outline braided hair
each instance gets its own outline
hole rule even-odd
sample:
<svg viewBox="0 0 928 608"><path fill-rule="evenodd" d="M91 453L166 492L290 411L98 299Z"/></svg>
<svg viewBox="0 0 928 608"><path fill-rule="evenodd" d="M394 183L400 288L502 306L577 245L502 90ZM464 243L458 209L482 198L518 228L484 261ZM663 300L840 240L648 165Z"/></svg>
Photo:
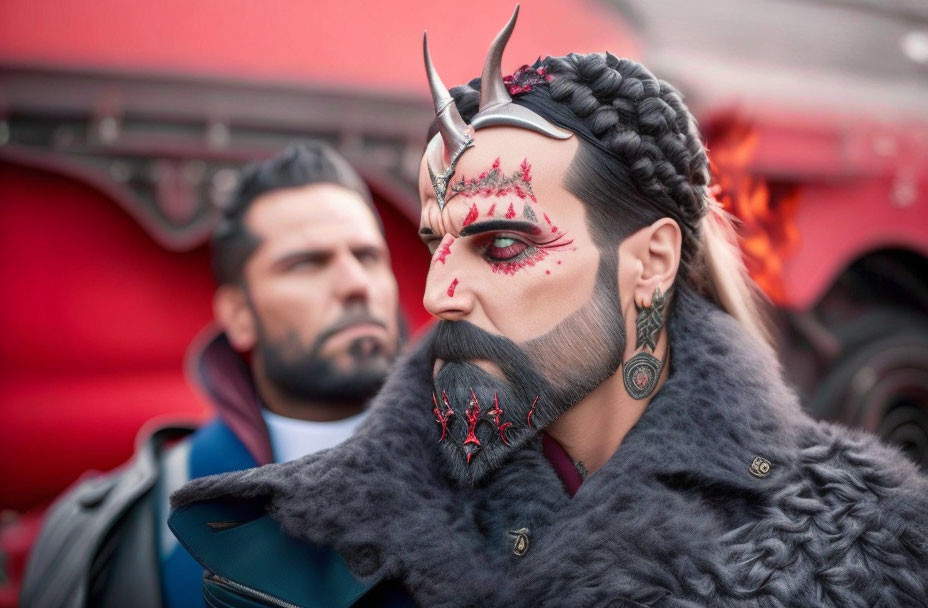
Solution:
<svg viewBox="0 0 928 608"><path fill-rule="evenodd" d="M769 342L769 334L759 313L759 292L746 273L730 217L708 196L709 160L695 121L681 95L672 85L655 77L646 67L632 60L599 53L548 57L520 69L512 78L513 102L528 108L549 121L578 135L581 144L566 174L564 187L587 205L588 224L595 243L603 252L614 252L624 238L664 217L671 217L680 227L682 235L681 264L678 281L711 297L759 339ZM463 117L468 123L478 111L480 78L450 90Z"/></svg>

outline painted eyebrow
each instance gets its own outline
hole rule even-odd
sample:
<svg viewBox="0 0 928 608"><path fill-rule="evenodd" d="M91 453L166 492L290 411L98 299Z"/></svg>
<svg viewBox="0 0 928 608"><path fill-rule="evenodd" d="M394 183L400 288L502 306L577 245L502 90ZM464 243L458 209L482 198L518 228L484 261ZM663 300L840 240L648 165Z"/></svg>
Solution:
<svg viewBox="0 0 928 608"><path fill-rule="evenodd" d="M539 234L542 230L534 223L526 221L518 221L495 219L467 225L461 229L459 235L462 237L470 236L490 231L507 230L522 232L529 234Z"/></svg>

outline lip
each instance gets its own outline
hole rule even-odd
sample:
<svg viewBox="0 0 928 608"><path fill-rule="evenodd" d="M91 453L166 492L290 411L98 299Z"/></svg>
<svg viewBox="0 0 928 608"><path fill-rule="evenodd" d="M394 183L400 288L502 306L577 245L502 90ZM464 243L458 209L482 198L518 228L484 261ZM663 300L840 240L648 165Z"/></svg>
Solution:
<svg viewBox="0 0 928 608"><path fill-rule="evenodd" d="M356 324L350 325L337 331L328 338L331 339L336 338L346 340L368 336L385 336L386 330L381 326L375 323L363 322Z"/></svg>

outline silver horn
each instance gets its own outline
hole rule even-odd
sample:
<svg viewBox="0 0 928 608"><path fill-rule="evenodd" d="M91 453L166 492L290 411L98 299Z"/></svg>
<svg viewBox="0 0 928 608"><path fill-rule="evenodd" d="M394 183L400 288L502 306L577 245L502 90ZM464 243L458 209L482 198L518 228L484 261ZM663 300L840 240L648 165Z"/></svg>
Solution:
<svg viewBox="0 0 928 608"><path fill-rule="evenodd" d="M492 43L481 75L481 84L479 112L498 106L510 103L512 100L503 81L501 63L504 50L514 29L519 12L519 5L516 5L514 12L508 22L498 34Z"/></svg>
<svg viewBox="0 0 928 608"><path fill-rule="evenodd" d="M527 108L513 103L502 77L501 63L504 50L514 29L519 12L519 5L516 5L514 12L507 23L496 37L490 47L482 73L479 111L472 119L470 125L475 129L492 126L510 126L531 130L556 139L568 139L574 134L558 127Z"/></svg>
<svg viewBox="0 0 928 608"><path fill-rule="evenodd" d="M449 159L455 159L473 142L470 136L471 128L465 122L461 116L452 97L434 67L430 54L426 32L423 37L423 49L425 65L441 136L444 143L445 151Z"/></svg>
<svg viewBox="0 0 928 608"><path fill-rule="evenodd" d="M474 145L472 135L473 129L464 122L451 95L441 80L431 60L426 31L423 37L423 49L425 65L439 128L439 136L434 137L427 147L426 158L430 179L434 189L439 210L443 210L449 182L454 174L458 160L465 150Z"/></svg>

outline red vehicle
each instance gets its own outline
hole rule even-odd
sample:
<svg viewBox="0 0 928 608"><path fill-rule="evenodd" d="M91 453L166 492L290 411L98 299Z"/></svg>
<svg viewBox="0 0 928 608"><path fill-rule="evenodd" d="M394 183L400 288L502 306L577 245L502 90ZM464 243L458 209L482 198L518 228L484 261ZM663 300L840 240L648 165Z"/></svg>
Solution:
<svg viewBox="0 0 928 608"><path fill-rule="evenodd" d="M0 11L0 246L4 296L0 300L0 508L1 606L12 606L28 547L45 504L87 469L109 469L128 458L139 426L154 416L201 418L208 414L183 379L183 356L194 335L209 322L212 289L205 241L237 167L302 137L326 138L354 161L370 184L385 221L404 308L414 330L428 321L420 301L428 260L417 239L418 207L415 180L426 128L432 117L417 42L428 25L433 55L448 83L463 82L477 73L486 47L510 9L488 0L467 3L466 25L441 2L295 2L272 10L251 2L193 3L170 0L149 4L68 0L43 8L41 2L7 3ZM603 50L638 58L683 89L704 128L717 176L717 195L739 219L751 272L777 307L777 328L785 371L814 415L870 429L901 445L913 458L928 467L928 39L908 24L928 21L928 11L915 5L885 10L862 0L799 3L723 0L702 7L691 2L544 0L525 6L503 67L543 54Z"/></svg>

